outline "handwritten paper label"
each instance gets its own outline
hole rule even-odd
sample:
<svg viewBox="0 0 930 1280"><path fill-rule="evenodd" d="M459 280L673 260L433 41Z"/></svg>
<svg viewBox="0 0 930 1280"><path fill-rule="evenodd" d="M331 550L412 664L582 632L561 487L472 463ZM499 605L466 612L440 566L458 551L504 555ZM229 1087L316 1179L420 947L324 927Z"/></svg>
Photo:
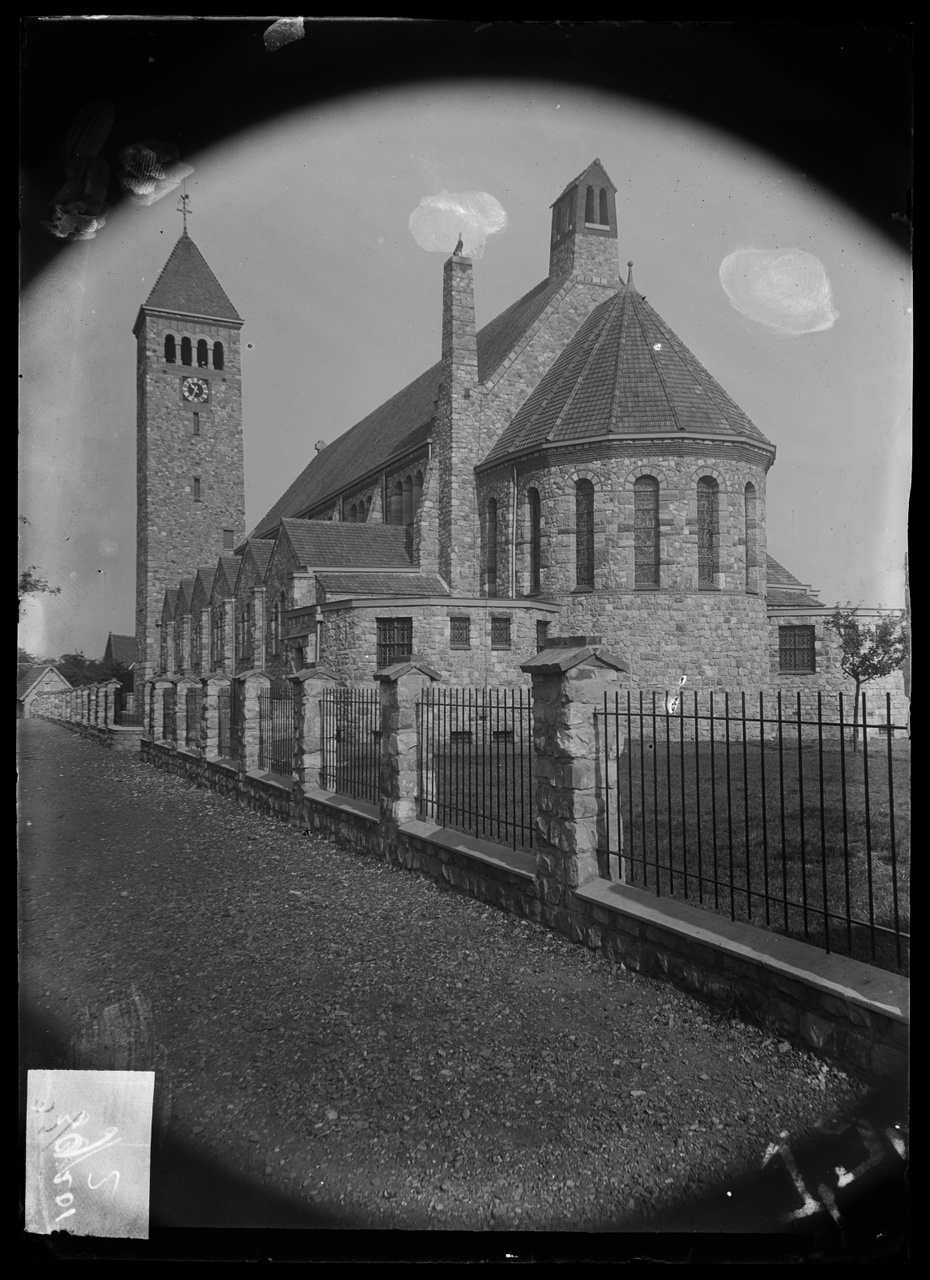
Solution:
<svg viewBox="0 0 930 1280"><path fill-rule="evenodd" d="M40 1235L62 1230L78 1235L148 1239L150 1168L154 1071L29 1070L27 1090L26 1179L26 1230Z"/></svg>

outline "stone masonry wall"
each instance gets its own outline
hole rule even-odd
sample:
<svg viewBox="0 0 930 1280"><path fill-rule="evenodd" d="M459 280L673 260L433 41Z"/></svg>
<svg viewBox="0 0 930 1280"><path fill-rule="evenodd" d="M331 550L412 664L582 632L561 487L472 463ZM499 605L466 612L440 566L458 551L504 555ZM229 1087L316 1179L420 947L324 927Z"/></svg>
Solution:
<svg viewBox="0 0 930 1280"><path fill-rule="evenodd" d="M245 519L239 334L237 326L145 314L137 335L137 557L136 632L140 642L137 691L158 665L158 634L155 628L165 591L196 566L213 563L223 549L223 529L230 528L237 543L245 534ZM189 335L195 348L200 338L224 343L224 370L164 363L164 339L170 332L179 340ZM209 382L209 400L191 405L181 394L181 382L190 375ZM193 477L200 479L200 501L193 498ZM199 434L195 435L193 413L199 413Z"/></svg>
<svg viewBox="0 0 930 1280"><path fill-rule="evenodd" d="M413 650L443 674L444 683L513 686L527 683L518 666L536 651L536 621L549 621L554 629L557 613L550 607L531 607L505 599L475 604L396 605L323 610L323 636L320 660L333 668L336 674L348 683L368 683L377 668L377 618L408 617L413 618ZM491 619L498 616L511 618L511 646L506 649L491 649ZM453 650L450 639L452 617L469 617L471 648Z"/></svg>

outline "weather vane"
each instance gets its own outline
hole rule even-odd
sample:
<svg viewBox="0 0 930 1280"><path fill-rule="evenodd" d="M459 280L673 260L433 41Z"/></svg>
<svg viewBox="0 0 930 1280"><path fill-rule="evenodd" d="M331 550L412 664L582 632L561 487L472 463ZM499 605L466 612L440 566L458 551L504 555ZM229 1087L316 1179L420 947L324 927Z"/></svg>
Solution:
<svg viewBox="0 0 930 1280"><path fill-rule="evenodd" d="M183 219L183 233L187 234L187 217L190 212L189 205L190 198L186 191L186 183L179 198L180 202L176 211L181 212Z"/></svg>

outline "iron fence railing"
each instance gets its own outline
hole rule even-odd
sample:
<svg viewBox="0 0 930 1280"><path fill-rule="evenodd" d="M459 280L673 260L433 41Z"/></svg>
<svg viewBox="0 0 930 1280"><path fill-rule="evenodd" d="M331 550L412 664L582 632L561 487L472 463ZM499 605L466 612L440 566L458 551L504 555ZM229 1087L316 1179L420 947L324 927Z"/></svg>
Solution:
<svg viewBox="0 0 930 1280"><path fill-rule="evenodd" d="M136 701L132 696L122 691L117 691L114 706L114 724L121 726L138 726L145 724L145 714L142 708L136 709Z"/></svg>
<svg viewBox="0 0 930 1280"><path fill-rule="evenodd" d="M294 716L293 701L290 693L271 690L259 693L259 750L258 759L259 767L290 778L293 768L294 732Z"/></svg>
<svg viewBox="0 0 930 1280"><path fill-rule="evenodd" d="M423 691L418 704L419 761L418 797L420 815L446 827L463 830L496 842L531 848L533 841L533 790L532 697L526 688L486 690L437 686Z"/></svg>
<svg viewBox="0 0 930 1280"><path fill-rule="evenodd" d="M199 688L188 688L185 695L185 745L189 748L195 748L200 746L201 729L201 707L202 693Z"/></svg>
<svg viewBox="0 0 930 1280"><path fill-rule="evenodd" d="M864 693L856 707L842 695L693 695L676 705L665 695L628 692L606 699L594 718L599 745L598 771L606 823L604 855L621 880L658 894L688 901L890 969L906 971L909 961L910 814L909 809L909 742L906 726L893 722L891 696L870 703Z"/></svg>
<svg viewBox="0 0 930 1280"><path fill-rule="evenodd" d="M321 701L321 761L320 784L325 789L377 804L380 796L381 725L380 694L377 688L327 690Z"/></svg>

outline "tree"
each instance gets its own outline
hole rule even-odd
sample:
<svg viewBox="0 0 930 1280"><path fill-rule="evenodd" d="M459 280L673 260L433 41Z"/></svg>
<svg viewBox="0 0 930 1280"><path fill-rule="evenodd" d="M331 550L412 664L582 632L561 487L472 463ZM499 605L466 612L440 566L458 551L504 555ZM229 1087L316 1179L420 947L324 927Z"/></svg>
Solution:
<svg viewBox="0 0 930 1280"><path fill-rule="evenodd" d="M900 615L888 615L870 626L859 620L857 608L837 608L827 622L839 637L841 649L841 666L844 674L855 683L855 697L853 735L854 750L857 750L860 691L863 685L878 678L889 675L902 666L905 658L907 642L906 632Z"/></svg>
<svg viewBox="0 0 930 1280"><path fill-rule="evenodd" d="M60 594L61 588L57 586L51 586L45 578L39 574L37 565L30 565L19 574L18 589L20 596L42 592L53 594Z"/></svg>

